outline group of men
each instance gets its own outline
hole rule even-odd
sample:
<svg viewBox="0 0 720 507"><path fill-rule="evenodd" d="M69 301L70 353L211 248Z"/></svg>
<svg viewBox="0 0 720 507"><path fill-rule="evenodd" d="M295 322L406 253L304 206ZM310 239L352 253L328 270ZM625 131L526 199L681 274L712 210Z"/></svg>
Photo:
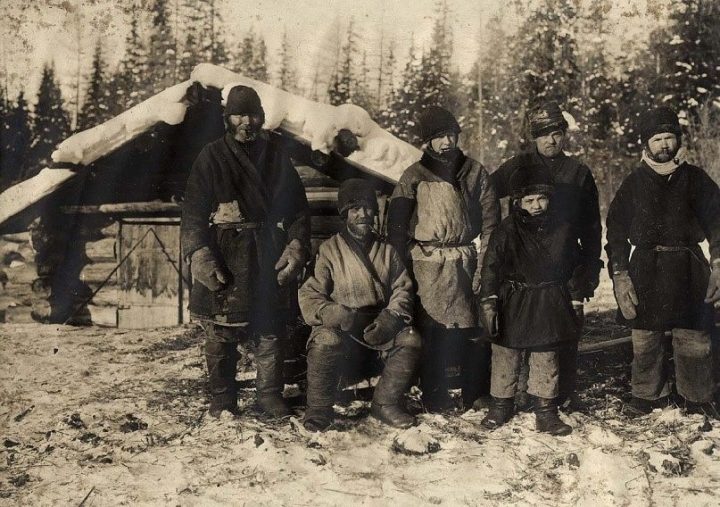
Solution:
<svg viewBox="0 0 720 507"><path fill-rule="evenodd" d="M184 198L181 235L183 255L190 264L193 281L189 308L206 332L205 348L209 377L211 415L238 414L236 376L239 343L255 342L257 404L264 413L278 418L292 413L283 398L283 342L292 290L297 292L303 319L313 328L307 343L307 405L303 424L310 431L323 431L333 425L336 390L347 366L380 359L384 367L374 391L370 414L393 427L409 427L416 422L403 403L406 392L418 379L426 411L443 411L452 407L447 370L451 364L460 364L463 405L489 408L482 426L492 429L508 422L517 409L516 397L523 363L529 367L527 386L539 430L562 436L572 430L558 417L558 403L575 404L577 347L583 323L583 305L597 289L601 268L601 223L596 185L588 167L562 152L568 125L557 103L547 102L533 109L528 117L534 148L505 162L492 174L458 148L459 123L448 110L430 106L418 119L423 155L401 177L388 203L386 237L380 232L376 192L369 180L345 180L338 191L338 210L345 223L341 231L321 244L310 270L310 214L303 186L287 154L263 129L264 109L254 89L238 85L229 91L224 114L226 134L203 149L190 172ZM607 253L620 313L633 326L632 414L643 414L669 402L663 332L672 329L678 392L692 409L718 416L713 400L710 328L713 324L713 303L720 301L720 190L704 171L679 159L681 134L676 114L664 107L644 115L639 126L644 149L642 163L624 182L611 205L607 219ZM510 215L501 221L499 198L510 196ZM698 245L705 237L710 241L711 266Z"/></svg>

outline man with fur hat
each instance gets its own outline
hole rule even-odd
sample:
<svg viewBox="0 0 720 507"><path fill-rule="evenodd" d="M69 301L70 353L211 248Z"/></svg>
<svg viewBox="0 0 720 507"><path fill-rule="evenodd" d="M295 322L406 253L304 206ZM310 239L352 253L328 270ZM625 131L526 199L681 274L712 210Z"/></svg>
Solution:
<svg viewBox="0 0 720 507"><path fill-rule="evenodd" d="M421 368L421 380L424 406L430 411L442 411L452 407L446 370L451 363L450 351L461 347L463 403L468 407L489 389L489 349L478 320L476 293L480 284L479 269L489 236L499 221L499 204L487 172L480 163L466 156L457 146L460 127L452 113L440 107L429 107L419 117L419 127L424 150L421 160L406 169L393 192L388 214L388 239L406 261L417 290L416 323L424 340L424 355ZM479 247L474 241L480 238Z"/></svg>
<svg viewBox="0 0 720 507"><path fill-rule="evenodd" d="M514 172L510 182L512 204L510 213L491 236L482 267L481 304L483 321L493 337L492 354L491 407L481 424L488 429L494 429L508 422L514 413L514 402L524 352L528 353L529 369L528 393L533 396L538 431L559 435L569 434L572 428L561 421L558 415L556 400L559 392L559 348L563 343L576 341L581 322L572 308L568 285L579 272L577 242L570 225L552 211L553 197L552 177L543 165Z"/></svg>
<svg viewBox="0 0 720 507"><path fill-rule="evenodd" d="M580 254L581 268L569 287L577 314L582 315L584 301L592 297L599 283L599 274L603 264L600 259L602 230L599 207L598 192L591 170L576 158L566 155L563 151L568 124L557 102L549 101L532 108L528 115L530 134L534 141L532 149L513 157L502 164L491 176L499 198L510 196L510 180L517 171L530 170L534 167L544 167L548 169L553 179L555 189L552 206L573 228ZM567 342L560 353L560 391L559 402L571 408L578 408L582 405L576 395L577 361L578 340Z"/></svg>
<svg viewBox="0 0 720 507"><path fill-rule="evenodd" d="M713 376L710 331L713 324L713 304L720 302L720 188L701 168L683 161L681 149L681 129L677 115L669 107L658 107L641 116L639 130L643 147L642 162L622 183L610 206L607 219L607 251L616 300L621 314L633 329L632 400L625 408L630 415L641 415L668 404L670 394L664 361L665 349L664 331L672 331L676 384L677 390L689 412L702 412L718 418L717 406L713 402ZM709 242L711 263L707 262L699 245L706 237Z"/></svg>
<svg viewBox="0 0 720 507"><path fill-rule="evenodd" d="M256 341L254 357L257 365L257 402L262 411L272 416L284 416L290 413L282 397L283 386L281 338L286 329L288 300L309 254L310 232L309 210L304 189L288 155L277 142L262 129L264 113L259 96L253 88L235 85L229 92L224 113L226 132L223 137L206 145L197 158L189 174L182 209L181 237L183 256L189 260L193 281L190 298L190 312L206 331L205 349L211 394L210 414L217 417L224 410L237 414L236 364L238 359L238 344Z"/></svg>
<svg viewBox="0 0 720 507"><path fill-rule="evenodd" d="M335 396L342 364L369 361L368 353L380 354L386 364L375 390L370 413L380 421L395 427L408 427L414 424L414 418L407 413L402 405L402 397L410 386L420 355L421 337L411 325L414 293L411 280L403 263L393 247L379 240L374 230L378 209L375 193L370 183L359 178L343 181L338 193L338 209L345 222L343 230L320 245L313 274L299 290L299 302L305 321L313 327L308 343L307 360L307 409L303 424L310 431L325 431L332 423Z"/></svg>

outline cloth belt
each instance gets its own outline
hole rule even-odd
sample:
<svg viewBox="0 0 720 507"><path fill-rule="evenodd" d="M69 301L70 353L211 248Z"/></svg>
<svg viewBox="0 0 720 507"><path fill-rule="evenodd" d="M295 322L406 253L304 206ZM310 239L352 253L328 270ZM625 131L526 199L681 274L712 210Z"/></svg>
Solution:
<svg viewBox="0 0 720 507"><path fill-rule="evenodd" d="M536 284L532 284L525 282L513 280L505 280L511 287L515 291L523 289L538 289L551 287L558 286L563 286L563 282L558 280L549 281L541 282Z"/></svg>
<svg viewBox="0 0 720 507"><path fill-rule="evenodd" d="M704 265L707 265L707 261L704 256L700 247L696 242L692 244L680 245L640 245L636 246L637 249L646 250L651 250L657 252L679 252L686 251L692 255L697 261Z"/></svg>
<svg viewBox="0 0 720 507"><path fill-rule="evenodd" d="M258 229L263 228L264 222L230 222L226 223L211 224L219 229L224 230L233 229L238 231L245 230Z"/></svg>
<svg viewBox="0 0 720 507"><path fill-rule="evenodd" d="M415 240L414 242L422 247L425 246L447 248L453 248L467 246L471 246L472 243L447 242L436 240L425 241Z"/></svg>

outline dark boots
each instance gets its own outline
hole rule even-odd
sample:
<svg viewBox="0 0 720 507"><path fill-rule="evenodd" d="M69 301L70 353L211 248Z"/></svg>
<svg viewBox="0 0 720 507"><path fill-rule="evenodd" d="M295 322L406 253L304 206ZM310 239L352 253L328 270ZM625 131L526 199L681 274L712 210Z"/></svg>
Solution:
<svg viewBox="0 0 720 507"><path fill-rule="evenodd" d="M564 423L559 417L557 404L555 399L535 397L535 404L536 426L537 431L547 433L556 436L563 436L572 433L572 427Z"/></svg>
<svg viewBox="0 0 720 507"><path fill-rule="evenodd" d="M384 423L397 428L407 428L415 425L415 418L406 412L403 406L402 397L411 385L416 368L420 358L420 347L401 346L391 352L387 360L381 377L375 389L371 407L371 415Z"/></svg>
<svg viewBox="0 0 720 507"><path fill-rule="evenodd" d="M447 352L444 347L442 338L438 337L433 337L423 343L421 368L420 375L420 379L422 394L422 402L426 411L432 413L440 413L454 409L453 401L449 394L449 382L446 369L447 361Z"/></svg>
<svg viewBox="0 0 720 507"><path fill-rule="evenodd" d="M342 344L319 344L311 341L307 353L307 407L303 423L305 428L309 431L324 431L333 423L334 415L333 406L339 378L339 368L342 357Z"/></svg>
<svg viewBox="0 0 720 507"><path fill-rule="evenodd" d="M492 402L489 392L490 386L490 376L491 352L490 343L482 339L477 338L465 340L462 356L462 386L461 384L463 406L466 411L472 408L476 410L488 407Z"/></svg>
<svg viewBox="0 0 720 507"><path fill-rule="evenodd" d="M261 411L272 417L282 417L291 415L291 412L282 395L284 384L282 372L284 361L279 339L274 336L260 336L255 353L255 358L257 370L256 383L257 403Z"/></svg>
<svg viewBox="0 0 720 507"><path fill-rule="evenodd" d="M237 387L235 378L238 357L237 344L233 343L207 341L205 345L205 352L209 378L210 402L209 414L214 417L219 417L222 411L226 410L236 415L239 413L237 402Z"/></svg>
<svg viewBox="0 0 720 507"><path fill-rule="evenodd" d="M500 398L492 397L491 404L487 414L481 422L481 425L487 429L494 430L510 421L514 414L514 398Z"/></svg>

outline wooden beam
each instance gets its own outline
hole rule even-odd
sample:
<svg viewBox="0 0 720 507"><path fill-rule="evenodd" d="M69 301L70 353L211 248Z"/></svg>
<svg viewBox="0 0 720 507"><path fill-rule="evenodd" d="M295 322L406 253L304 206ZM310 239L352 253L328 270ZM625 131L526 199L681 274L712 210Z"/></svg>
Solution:
<svg viewBox="0 0 720 507"><path fill-rule="evenodd" d="M61 206L61 212L71 214L115 214L138 213L166 213L179 214L181 210L180 204L168 202L130 202L128 203L102 204L100 205L79 205Z"/></svg>

